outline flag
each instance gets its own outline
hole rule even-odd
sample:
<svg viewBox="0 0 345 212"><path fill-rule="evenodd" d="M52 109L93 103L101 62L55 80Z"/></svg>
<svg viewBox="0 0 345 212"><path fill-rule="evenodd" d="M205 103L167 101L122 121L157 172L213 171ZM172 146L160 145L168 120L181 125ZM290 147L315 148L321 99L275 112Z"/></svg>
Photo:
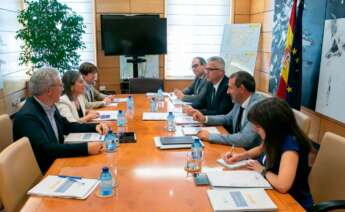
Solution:
<svg viewBox="0 0 345 212"><path fill-rule="evenodd" d="M283 62L283 66L281 71L281 75L277 92L277 96L284 99L288 102L290 106L296 109L300 109L301 99L301 91L302 69L302 19L304 3L304 0L300 0L297 17L296 16L297 0L294 0L293 4L289 23L284 55Z"/></svg>

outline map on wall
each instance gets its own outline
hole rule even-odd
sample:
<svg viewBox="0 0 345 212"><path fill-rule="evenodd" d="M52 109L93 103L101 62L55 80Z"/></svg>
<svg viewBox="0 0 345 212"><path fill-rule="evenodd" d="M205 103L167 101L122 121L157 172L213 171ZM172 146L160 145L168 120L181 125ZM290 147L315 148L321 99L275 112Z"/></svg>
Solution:
<svg viewBox="0 0 345 212"><path fill-rule="evenodd" d="M220 55L224 58L225 62L225 69L228 76L237 71L243 70L248 72L253 75L254 73L255 66L257 55L261 24L225 24L224 29L223 36L221 46Z"/></svg>
<svg viewBox="0 0 345 212"><path fill-rule="evenodd" d="M159 78L159 55L147 55L139 58L145 58L147 62L145 62L138 64L138 77L153 78ZM127 63L127 59L130 57L120 56L120 78L122 79L126 79L133 78L133 64L131 63Z"/></svg>
<svg viewBox="0 0 345 212"><path fill-rule="evenodd" d="M303 72L302 81L302 105L312 109L316 108L315 107L318 81L320 64L323 30L327 0L304 0L304 7L302 24L303 42L303 50L302 55L303 59L302 68ZM282 60L284 52L288 24L290 16L293 1L279 0L275 0L273 23L273 33L270 73L269 86L269 91L275 95L277 89L282 65Z"/></svg>
<svg viewBox="0 0 345 212"><path fill-rule="evenodd" d="M344 71L345 61L345 4L344 0L329 0L327 7L327 20L325 21L324 34L321 62L318 91L316 107L316 111L342 122L345 123L345 115L344 111L345 103L345 75Z"/></svg>

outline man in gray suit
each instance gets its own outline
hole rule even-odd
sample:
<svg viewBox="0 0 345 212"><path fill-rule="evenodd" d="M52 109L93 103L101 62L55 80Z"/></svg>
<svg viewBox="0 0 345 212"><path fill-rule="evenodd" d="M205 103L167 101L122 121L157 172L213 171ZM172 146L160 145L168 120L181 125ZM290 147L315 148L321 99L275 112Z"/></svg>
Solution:
<svg viewBox="0 0 345 212"><path fill-rule="evenodd" d="M228 125L232 127L233 133L228 135L210 133L206 130L202 130L198 133L198 137L204 140L207 140L211 143L216 143L221 144L232 145L249 149L256 146L260 144L259 136L253 131L253 127L251 123L247 120L247 114L251 107L265 97L260 94L255 93L255 81L253 77L248 73L243 71L239 71L231 75L229 80L227 93L231 95L232 99L235 104L232 110L228 114L224 115L204 116L202 113L198 112L193 115L194 120L196 120L206 124L207 125Z"/></svg>
<svg viewBox="0 0 345 212"><path fill-rule="evenodd" d="M186 88L182 91L178 89L175 89L174 94L175 92L176 97L186 102L192 102L192 103L199 100L203 94L204 93L206 92L207 82L205 71L206 60L204 58L200 57L194 57L192 61L192 69L195 76L195 78L193 82L190 86Z"/></svg>

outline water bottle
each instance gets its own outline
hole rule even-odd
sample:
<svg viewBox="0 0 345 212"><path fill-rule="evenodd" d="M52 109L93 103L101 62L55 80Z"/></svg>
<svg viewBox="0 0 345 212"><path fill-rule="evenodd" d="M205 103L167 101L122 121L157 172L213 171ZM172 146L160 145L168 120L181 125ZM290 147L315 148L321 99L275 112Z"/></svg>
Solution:
<svg viewBox="0 0 345 212"><path fill-rule="evenodd" d="M195 138L193 142L191 147L192 155L192 159L195 160L201 160L202 158L202 147L200 141L200 139L199 138Z"/></svg>
<svg viewBox="0 0 345 212"><path fill-rule="evenodd" d="M126 123L126 119L125 115L122 110L120 110L118 111L117 120L117 126L120 127L124 127Z"/></svg>
<svg viewBox="0 0 345 212"><path fill-rule="evenodd" d="M132 111L134 107L134 102L132 96L128 96L127 103L127 109L128 111Z"/></svg>
<svg viewBox="0 0 345 212"><path fill-rule="evenodd" d="M114 135L111 129L110 129L105 137L106 147L106 152L113 152L117 150L117 138L115 134Z"/></svg>
<svg viewBox="0 0 345 212"><path fill-rule="evenodd" d="M171 112L169 112L167 118L167 128L169 132L172 132L176 130L175 125L175 118L173 113Z"/></svg>
<svg viewBox="0 0 345 212"><path fill-rule="evenodd" d="M150 101L150 111L153 112L157 112L157 102L155 97L152 97Z"/></svg>
<svg viewBox="0 0 345 212"><path fill-rule="evenodd" d="M100 196L105 197L112 196L113 194L112 186L113 182L111 172L110 174L109 168L105 166L105 167L102 168L102 171L100 177L100 181L99 188Z"/></svg>
<svg viewBox="0 0 345 212"><path fill-rule="evenodd" d="M163 95L163 91L160 87L157 92L157 95L158 101L163 101L164 97Z"/></svg>

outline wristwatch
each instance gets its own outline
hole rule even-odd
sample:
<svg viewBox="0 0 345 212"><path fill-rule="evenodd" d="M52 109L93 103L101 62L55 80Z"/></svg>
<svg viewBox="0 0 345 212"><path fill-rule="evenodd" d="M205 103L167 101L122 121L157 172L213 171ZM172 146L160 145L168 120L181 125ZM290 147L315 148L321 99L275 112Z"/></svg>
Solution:
<svg viewBox="0 0 345 212"><path fill-rule="evenodd" d="M264 167L261 172L260 174L265 178L266 178L266 176L267 172L268 172L266 168Z"/></svg>

